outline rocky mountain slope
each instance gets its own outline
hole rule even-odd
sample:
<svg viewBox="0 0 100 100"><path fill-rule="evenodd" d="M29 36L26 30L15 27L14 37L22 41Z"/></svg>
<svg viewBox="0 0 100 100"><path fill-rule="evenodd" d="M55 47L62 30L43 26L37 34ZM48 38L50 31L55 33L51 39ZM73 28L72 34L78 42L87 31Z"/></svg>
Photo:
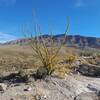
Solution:
<svg viewBox="0 0 100 100"><path fill-rule="evenodd" d="M67 35L66 41L66 45L72 47L84 47L99 48L100 50L100 38L92 37L88 37L77 35L71 36L73 35L69 35L68 37ZM30 41L30 38L25 39L25 38L21 39L20 39L8 42L7 42L2 45L5 45L10 44L8 45L15 44L24 45L28 44L28 41ZM62 34L60 35L54 35L53 37L54 43L59 44L61 40L62 41L64 37L64 35ZM43 37L49 44L50 38L50 36L48 35L43 35Z"/></svg>

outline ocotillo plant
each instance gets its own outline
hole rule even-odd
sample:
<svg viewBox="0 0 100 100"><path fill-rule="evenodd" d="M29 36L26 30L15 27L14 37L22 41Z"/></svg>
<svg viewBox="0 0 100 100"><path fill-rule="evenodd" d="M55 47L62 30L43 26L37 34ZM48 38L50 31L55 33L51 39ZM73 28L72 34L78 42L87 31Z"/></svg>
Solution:
<svg viewBox="0 0 100 100"><path fill-rule="evenodd" d="M42 66L42 70L43 68L47 70L47 73L45 74L49 75L53 74L51 73L54 72L57 67L58 66L56 66L59 59L58 55L59 53L59 52L66 42L67 35L69 27L69 21L66 29L64 33L64 37L62 43L61 41L60 45L56 45L55 47L55 45L53 37L53 35L50 35L49 38L49 45L46 40L43 36L43 34L40 30L40 29L36 24L35 30L35 34L37 34L33 37L34 36L30 33L27 34L30 34L31 38L30 36L30 44L33 51L33 57L37 59L40 63L40 69Z"/></svg>

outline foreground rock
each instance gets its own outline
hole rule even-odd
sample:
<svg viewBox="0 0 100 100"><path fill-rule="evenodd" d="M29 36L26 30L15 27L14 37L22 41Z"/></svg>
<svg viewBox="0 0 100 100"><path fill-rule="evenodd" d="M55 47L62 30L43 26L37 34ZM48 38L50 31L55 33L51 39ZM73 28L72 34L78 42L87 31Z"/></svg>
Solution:
<svg viewBox="0 0 100 100"><path fill-rule="evenodd" d="M78 66L80 67L76 70L79 72L83 75L87 76L96 77L100 77L100 66L98 66L94 65L96 66L93 65L83 64Z"/></svg>
<svg viewBox="0 0 100 100"><path fill-rule="evenodd" d="M45 80L40 80L34 81L34 80L31 82L27 84L25 83L13 84L6 89L2 95L0 92L0 100L12 100L10 99L14 100L100 100L100 99L98 99L100 94L99 95L100 87L100 78L84 77L86 76L76 75L70 75L66 76L66 79L61 79L54 77L48 78L44 81ZM93 94L93 95L91 94L92 92Z"/></svg>

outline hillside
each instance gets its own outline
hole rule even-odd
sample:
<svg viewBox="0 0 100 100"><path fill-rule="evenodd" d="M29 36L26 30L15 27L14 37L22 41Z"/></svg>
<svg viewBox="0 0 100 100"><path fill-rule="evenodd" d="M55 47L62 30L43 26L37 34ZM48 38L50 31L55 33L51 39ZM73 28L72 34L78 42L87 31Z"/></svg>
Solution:
<svg viewBox="0 0 100 100"><path fill-rule="evenodd" d="M96 48L100 49L100 38L93 37L89 37L77 35L72 36L74 35L69 35L68 37L67 35L66 44L67 46L72 47L87 47ZM25 39L26 38L20 39L12 41L7 42L2 45L7 45L10 44L8 45L16 44L23 45L27 45L28 43L29 40L30 42L30 38ZM61 40L62 41L64 37L64 35L62 34L60 35L54 35L53 38L54 43L59 44ZM49 44L50 36L48 35L43 35L44 40L46 40Z"/></svg>

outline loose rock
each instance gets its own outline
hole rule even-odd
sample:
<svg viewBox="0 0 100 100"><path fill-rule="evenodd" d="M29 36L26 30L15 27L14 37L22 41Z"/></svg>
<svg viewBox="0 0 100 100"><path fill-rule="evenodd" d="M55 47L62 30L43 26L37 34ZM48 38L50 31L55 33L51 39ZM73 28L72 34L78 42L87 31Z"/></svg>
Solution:
<svg viewBox="0 0 100 100"><path fill-rule="evenodd" d="M77 97L76 96L74 100L100 100L100 99L97 94L90 92L86 93L88 92L84 93L79 94Z"/></svg>
<svg viewBox="0 0 100 100"><path fill-rule="evenodd" d="M79 66L79 67L77 71L81 73L83 75L87 76L96 77L100 76L100 67L99 66L95 66L84 64L80 65Z"/></svg>
<svg viewBox="0 0 100 100"><path fill-rule="evenodd" d="M7 85L3 83L0 83L0 91L3 92L7 89Z"/></svg>

